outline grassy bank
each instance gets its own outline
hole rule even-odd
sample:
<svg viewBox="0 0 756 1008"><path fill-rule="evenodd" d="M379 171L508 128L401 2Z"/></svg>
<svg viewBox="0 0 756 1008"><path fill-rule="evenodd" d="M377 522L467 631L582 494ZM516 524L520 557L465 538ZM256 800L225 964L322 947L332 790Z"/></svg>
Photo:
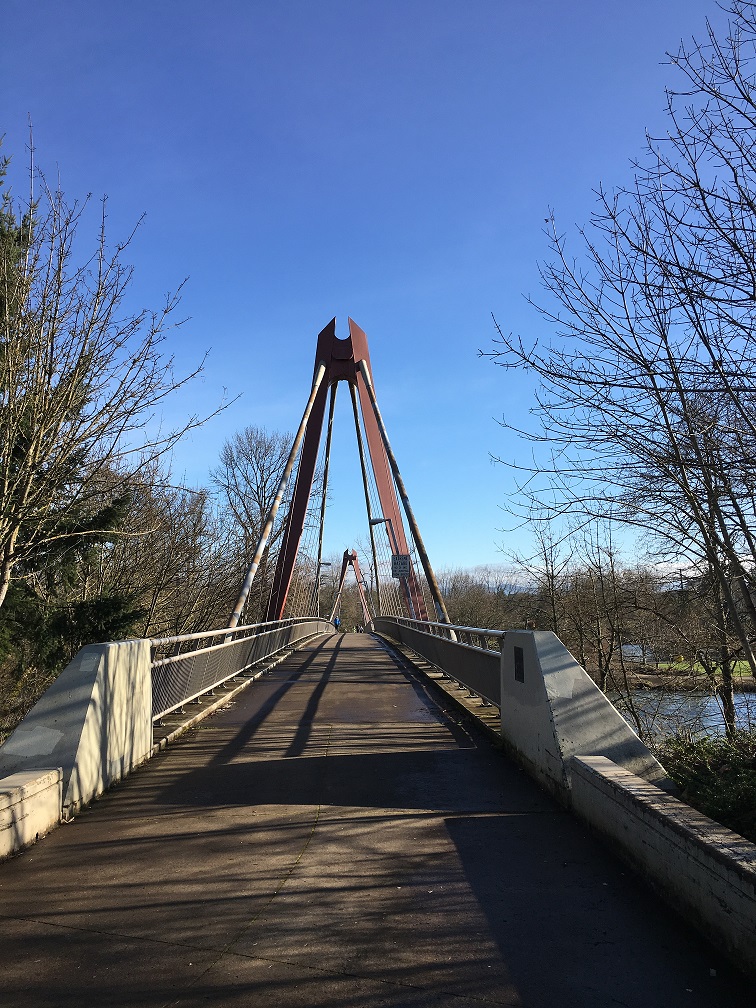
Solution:
<svg viewBox="0 0 756 1008"><path fill-rule="evenodd" d="M707 736L695 738L685 733L669 736L658 747L658 757L682 792L680 796L693 807L756 844L756 730L741 730L728 737Z"/></svg>

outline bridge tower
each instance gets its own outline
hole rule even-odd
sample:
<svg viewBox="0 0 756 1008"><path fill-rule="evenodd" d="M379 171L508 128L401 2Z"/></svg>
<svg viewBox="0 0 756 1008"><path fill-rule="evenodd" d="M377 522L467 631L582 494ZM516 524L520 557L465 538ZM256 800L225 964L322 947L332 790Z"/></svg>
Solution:
<svg viewBox="0 0 756 1008"><path fill-rule="evenodd" d="M351 566L354 572L359 597L363 615L364 625L368 625L375 614L370 612L370 605L363 576L360 570L357 554L355 550L346 550L343 555L341 571L336 595L333 602L329 619L333 621L338 609L346 578L347 569Z"/></svg>
<svg viewBox="0 0 756 1008"><path fill-rule="evenodd" d="M377 401L366 333L350 318L348 338L340 339L336 336L336 319L332 320L320 333L317 342L312 388L276 497L229 625L237 626L245 602L301 446L297 476L276 565L266 619L277 620L282 618L294 570L314 481L327 404L328 412L323 490L317 563L319 571L322 555L322 540L332 431L337 385L343 381L348 384L352 402L371 539L375 559L374 526L385 522L394 554L398 558L409 556L409 547L399 503L400 498L412 536L436 609L436 618L443 623L450 623L388 436ZM418 577L412 564L397 571L408 612L415 618L425 620L429 618ZM371 514L367 470L370 464L381 507L380 517ZM364 450L360 418L364 429L368 459Z"/></svg>

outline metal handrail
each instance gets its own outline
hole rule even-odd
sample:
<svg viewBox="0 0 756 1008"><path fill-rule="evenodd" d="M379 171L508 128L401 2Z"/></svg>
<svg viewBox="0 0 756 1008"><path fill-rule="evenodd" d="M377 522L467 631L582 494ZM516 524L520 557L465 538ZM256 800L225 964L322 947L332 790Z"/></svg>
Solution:
<svg viewBox="0 0 756 1008"><path fill-rule="evenodd" d="M401 617L385 615L379 618L386 619L391 619L406 624L411 624L420 627L432 626L441 628L445 630L451 630L475 633L487 636L503 638L506 635L507 631L451 624L434 621L419 620L406 617Z"/></svg>
<svg viewBox="0 0 756 1008"><path fill-rule="evenodd" d="M487 639L492 638L499 641L499 649L507 631L448 624L435 621L426 621L403 617L384 616L383 619L388 619L424 635L447 640L457 643L461 647L470 648L477 651L496 652L496 647L487 647ZM469 639L476 635L484 646L474 645Z"/></svg>
<svg viewBox="0 0 756 1008"><path fill-rule="evenodd" d="M307 615L307 617L292 617L284 619L234 627L187 634L164 638L151 638L150 643L154 647L224 634L235 634L265 626L275 626L315 618Z"/></svg>
<svg viewBox="0 0 756 1008"><path fill-rule="evenodd" d="M226 648L243 640L253 636L257 638L261 638L274 633L281 629L284 624L303 622L308 622L310 618L303 618L252 625L258 627L270 626L269 630L263 630L256 634L247 634L246 637L223 641L222 643L208 646L208 647L153 661L151 666L154 668L184 660L188 657L200 653L204 654Z"/></svg>
<svg viewBox="0 0 756 1008"><path fill-rule="evenodd" d="M276 656L312 637L329 632L332 626L328 620L314 616L292 618L175 637L155 639L151 643L156 647L223 635L229 638L220 643L152 661L153 722L196 699L242 673L252 674L250 670L262 667Z"/></svg>

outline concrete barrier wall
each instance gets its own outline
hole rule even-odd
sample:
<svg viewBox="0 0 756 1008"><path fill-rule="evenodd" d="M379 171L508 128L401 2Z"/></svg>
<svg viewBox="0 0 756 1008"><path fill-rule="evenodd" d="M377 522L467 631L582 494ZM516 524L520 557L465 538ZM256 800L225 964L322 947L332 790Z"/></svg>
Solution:
<svg viewBox="0 0 756 1008"><path fill-rule="evenodd" d="M664 769L554 633L546 631L508 631L502 643L501 662L501 734L506 745L537 780L563 802L569 803L572 757L579 755L601 755L666 789L676 790Z"/></svg>
<svg viewBox="0 0 756 1008"><path fill-rule="evenodd" d="M641 778L603 757L588 756L574 758L572 770L572 804L574 811L598 833L678 910L743 969L756 976L756 846Z"/></svg>
<svg viewBox="0 0 756 1008"><path fill-rule="evenodd" d="M498 653L463 643L449 640L421 630L415 626L407 626L390 619L377 617L373 624L376 632L410 648L440 668L448 675L491 703L500 706L500 661Z"/></svg>
<svg viewBox="0 0 756 1008"><path fill-rule="evenodd" d="M7 857L37 840L60 822L62 805L62 772L59 768L18 772L0 780L0 859Z"/></svg>
<svg viewBox="0 0 756 1008"><path fill-rule="evenodd" d="M144 639L123 642L91 645L82 649L0 748L0 779L12 774L57 766L62 769L62 802L64 815L70 814L127 774L150 755L152 743L151 673L150 642Z"/></svg>

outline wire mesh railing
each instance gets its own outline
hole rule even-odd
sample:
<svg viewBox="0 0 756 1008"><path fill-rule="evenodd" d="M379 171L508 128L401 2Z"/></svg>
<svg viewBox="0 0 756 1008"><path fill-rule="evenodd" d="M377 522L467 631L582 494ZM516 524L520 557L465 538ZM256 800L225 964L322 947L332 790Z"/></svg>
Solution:
<svg viewBox="0 0 756 1008"><path fill-rule="evenodd" d="M288 648L307 639L333 630L332 623L316 617L298 617L238 627L152 640L152 698L153 722L237 676L250 670ZM191 646L192 650L184 651L185 646ZM201 646L194 646L202 640Z"/></svg>
<svg viewBox="0 0 756 1008"><path fill-rule="evenodd" d="M392 617L384 616L375 619L373 625L376 632L408 647L442 670L451 679L497 707L501 707L500 661L501 644L506 632L486 629L410 619L405 617Z"/></svg>

